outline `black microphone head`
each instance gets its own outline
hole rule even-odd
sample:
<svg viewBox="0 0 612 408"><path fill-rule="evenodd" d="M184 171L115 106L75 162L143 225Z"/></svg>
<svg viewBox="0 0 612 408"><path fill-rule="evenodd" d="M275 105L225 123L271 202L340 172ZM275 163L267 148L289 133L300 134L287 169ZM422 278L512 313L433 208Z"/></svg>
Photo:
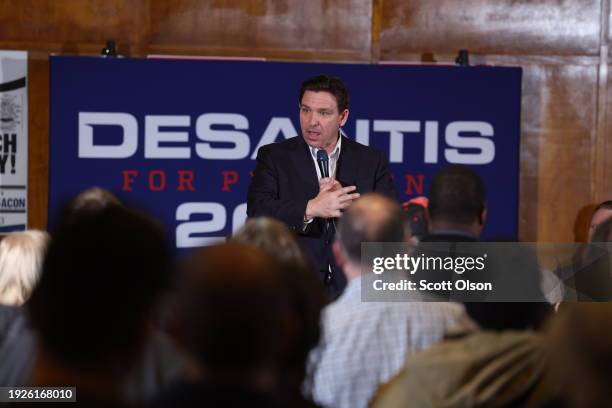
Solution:
<svg viewBox="0 0 612 408"><path fill-rule="evenodd" d="M318 164L321 175L321 177L329 177L329 160L327 152L323 149L317 151L317 164Z"/></svg>
<svg viewBox="0 0 612 408"><path fill-rule="evenodd" d="M327 152L323 149L317 151L317 160L320 161L327 161L329 160Z"/></svg>

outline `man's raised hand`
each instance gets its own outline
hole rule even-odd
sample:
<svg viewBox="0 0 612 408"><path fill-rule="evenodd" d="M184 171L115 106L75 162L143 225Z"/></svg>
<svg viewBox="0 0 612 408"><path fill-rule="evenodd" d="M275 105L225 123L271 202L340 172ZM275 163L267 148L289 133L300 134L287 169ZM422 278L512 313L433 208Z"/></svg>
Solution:
<svg viewBox="0 0 612 408"><path fill-rule="evenodd" d="M349 206L352 202L361 195L356 192L356 186L352 186L342 187L338 181L330 178L323 178L320 182L320 190L318 195L314 198L308 201L306 209L305 219L309 220L315 217L330 218L337 218L342 216L341 211Z"/></svg>

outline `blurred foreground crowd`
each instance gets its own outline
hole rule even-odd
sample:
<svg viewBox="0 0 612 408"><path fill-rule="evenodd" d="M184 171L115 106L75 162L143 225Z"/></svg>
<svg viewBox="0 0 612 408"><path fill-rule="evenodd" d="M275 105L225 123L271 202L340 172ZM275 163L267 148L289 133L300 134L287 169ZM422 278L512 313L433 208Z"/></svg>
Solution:
<svg viewBox="0 0 612 408"><path fill-rule="evenodd" d="M283 223L269 218L252 218L225 243L198 249L175 260L162 226L142 212L125 206L108 191L92 187L69 202L52 232L28 231L9 234L0 243L0 386L75 386L78 405L109 407L121 406L290 407L358 408L363 407L592 407L608 405L612 397L612 340L604 326L612 319L611 303L551 303L363 302L362 279L361 243L370 242L464 242L477 241L486 221L486 194L478 176L465 167L453 166L438 173L427 198L401 205L383 196L367 193L352 204L338 221L333 253L349 284L337 299L327 299L319 278L313 273L294 236ZM612 202L604 202L593 213L590 241L612 241ZM579 253L574 262L584 262L590 255Z"/></svg>

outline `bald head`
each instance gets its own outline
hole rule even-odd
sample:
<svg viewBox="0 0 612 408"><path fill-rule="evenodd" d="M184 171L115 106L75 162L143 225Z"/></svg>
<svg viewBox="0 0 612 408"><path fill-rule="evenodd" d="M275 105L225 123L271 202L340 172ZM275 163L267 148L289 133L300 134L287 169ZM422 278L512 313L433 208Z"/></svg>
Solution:
<svg viewBox="0 0 612 408"><path fill-rule="evenodd" d="M356 263L361 261L361 242L402 242L406 239L407 226L405 218L400 205L396 202L380 194L372 193L363 196L354 202L343 215L339 224L336 238L349 260Z"/></svg>

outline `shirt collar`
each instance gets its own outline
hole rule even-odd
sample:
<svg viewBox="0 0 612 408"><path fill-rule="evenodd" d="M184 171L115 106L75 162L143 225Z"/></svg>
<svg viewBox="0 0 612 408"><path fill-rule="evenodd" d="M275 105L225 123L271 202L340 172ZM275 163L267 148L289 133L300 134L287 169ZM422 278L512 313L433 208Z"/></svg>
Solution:
<svg viewBox="0 0 612 408"><path fill-rule="evenodd" d="M341 130L339 130L337 143L334 149L329 157L332 160L336 160L339 156L341 148L343 133ZM322 150L324 150L310 146L308 146L312 155L313 159L317 159L317 151Z"/></svg>
<svg viewBox="0 0 612 408"><path fill-rule="evenodd" d="M350 299L357 298L361 299L362 276L358 276L348 281L347 285L337 301Z"/></svg>

